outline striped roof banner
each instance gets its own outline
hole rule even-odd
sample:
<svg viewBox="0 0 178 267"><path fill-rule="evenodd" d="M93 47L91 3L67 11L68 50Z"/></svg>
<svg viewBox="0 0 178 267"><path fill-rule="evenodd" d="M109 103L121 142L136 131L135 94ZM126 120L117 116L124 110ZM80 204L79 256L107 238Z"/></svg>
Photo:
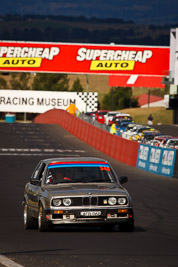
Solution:
<svg viewBox="0 0 178 267"><path fill-rule="evenodd" d="M74 161L72 162L57 162L51 163L48 165L48 169L54 168L71 167L108 167L110 168L108 164L109 163L97 161L95 162L90 161L88 162L82 162L84 161L78 162Z"/></svg>

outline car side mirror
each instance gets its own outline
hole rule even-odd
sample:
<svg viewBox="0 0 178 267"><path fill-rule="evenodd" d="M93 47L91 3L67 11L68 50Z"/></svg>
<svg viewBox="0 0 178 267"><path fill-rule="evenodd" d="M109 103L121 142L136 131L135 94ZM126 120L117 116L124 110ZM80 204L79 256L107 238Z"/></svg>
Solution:
<svg viewBox="0 0 178 267"><path fill-rule="evenodd" d="M122 176L118 178L120 179L119 180L120 184L123 184L128 182L128 177L126 176Z"/></svg>
<svg viewBox="0 0 178 267"><path fill-rule="evenodd" d="M32 179L31 178L30 183L37 186L41 186L41 181L36 179Z"/></svg>

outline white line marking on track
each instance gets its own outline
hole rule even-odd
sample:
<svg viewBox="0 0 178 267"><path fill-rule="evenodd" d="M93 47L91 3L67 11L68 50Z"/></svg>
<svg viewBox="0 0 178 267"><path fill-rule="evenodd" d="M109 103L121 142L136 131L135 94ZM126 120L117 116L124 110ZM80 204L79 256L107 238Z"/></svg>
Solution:
<svg viewBox="0 0 178 267"><path fill-rule="evenodd" d="M37 153L33 154L31 153L27 154L23 153L16 154L18 153L0 153L0 156L52 156L56 155L61 157L62 156L67 157L65 156L69 156L69 155L64 154L60 154L54 153L53 154L47 153ZM72 157L79 157L82 155L76 154L70 154L70 156L70 157L74 156Z"/></svg>
<svg viewBox="0 0 178 267"><path fill-rule="evenodd" d="M87 152L83 150L79 150L61 149L51 149L43 148L45 149L33 148L0 148L0 156L52 156L56 155L61 157L62 156L66 157L68 155L76 157L81 156L78 153L83 153ZM78 154L74 154L74 153L76 153Z"/></svg>
<svg viewBox="0 0 178 267"><path fill-rule="evenodd" d="M50 149L44 148L45 149L35 148L0 148L0 152L57 152L62 153L67 152L71 153L71 152L73 153L75 152L80 153L78 152L82 153L84 153L87 151L82 150L78 150L62 149L52 149L48 148Z"/></svg>
<svg viewBox="0 0 178 267"><path fill-rule="evenodd" d="M15 262L4 256L0 254L0 263L7 267L23 267L23 265L21 265Z"/></svg>

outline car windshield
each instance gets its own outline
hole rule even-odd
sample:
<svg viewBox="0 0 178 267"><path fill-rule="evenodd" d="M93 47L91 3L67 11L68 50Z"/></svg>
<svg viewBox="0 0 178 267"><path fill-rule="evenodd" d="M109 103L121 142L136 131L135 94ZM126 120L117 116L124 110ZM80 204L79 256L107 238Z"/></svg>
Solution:
<svg viewBox="0 0 178 267"><path fill-rule="evenodd" d="M175 140L170 140L169 145L170 146L177 146L178 144L178 140L177 139Z"/></svg>
<svg viewBox="0 0 178 267"><path fill-rule="evenodd" d="M128 125L128 123L122 123L121 122L120 127L127 127Z"/></svg>
<svg viewBox="0 0 178 267"><path fill-rule="evenodd" d="M114 116L118 113L113 112L115 113L109 113L106 115L110 116Z"/></svg>
<svg viewBox="0 0 178 267"><path fill-rule="evenodd" d="M71 163L59 162L57 163L53 163L49 164L45 181L45 184L49 184L70 183L112 183L116 182L116 179L113 172L108 164L103 162L99 163L77 163L75 162Z"/></svg>
<svg viewBox="0 0 178 267"><path fill-rule="evenodd" d="M142 128L138 129L138 133L139 133L145 130L148 130L148 127L144 127L146 128Z"/></svg>
<svg viewBox="0 0 178 267"><path fill-rule="evenodd" d="M106 112L98 112L98 115L106 115L108 113Z"/></svg>

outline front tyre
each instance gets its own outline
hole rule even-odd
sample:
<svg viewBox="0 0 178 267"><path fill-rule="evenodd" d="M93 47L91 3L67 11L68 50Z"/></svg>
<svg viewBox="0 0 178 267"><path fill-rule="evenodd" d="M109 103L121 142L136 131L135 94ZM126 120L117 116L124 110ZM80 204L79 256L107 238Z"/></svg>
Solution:
<svg viewBox="0 0 178 267"><path fill-rule="evenodd" d="M40 232L47 231L48 231L50 227L49 228L49 223L46 219L44 210L42 205L41 203L39 207L38 218L38 228Z"/></svg>
<svg viewBox="0 0 178 267"><path fill-rule="evenodd" d="M24 211L23 215L24 221L24 229L31 229L35 228L35 222L33 218L30 213L27 203L25 201L24 206Z"/></svg>

